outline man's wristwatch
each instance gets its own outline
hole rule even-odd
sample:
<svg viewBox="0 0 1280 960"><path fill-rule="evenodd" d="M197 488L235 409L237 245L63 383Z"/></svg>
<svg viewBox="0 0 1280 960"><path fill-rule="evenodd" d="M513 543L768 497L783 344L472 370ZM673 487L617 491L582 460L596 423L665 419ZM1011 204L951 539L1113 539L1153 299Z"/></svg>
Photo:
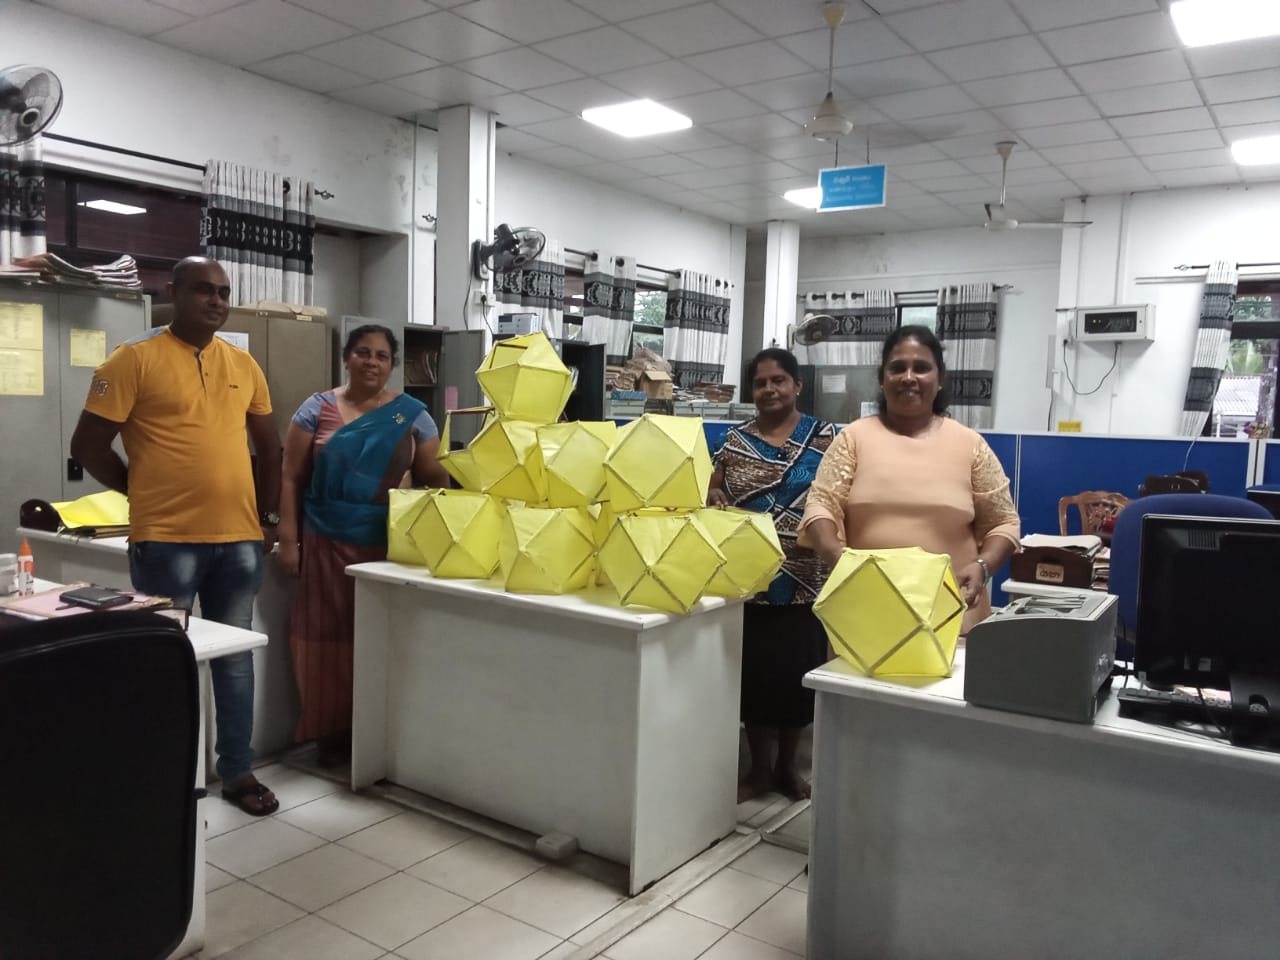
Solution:
<svg viewBox="0 0 1280 960"><path fill-rule="evenodd" d="M259 513L259 518L261 526L274 527L279 525L280 517L278 513L273 511L265 511Z"/></svg>

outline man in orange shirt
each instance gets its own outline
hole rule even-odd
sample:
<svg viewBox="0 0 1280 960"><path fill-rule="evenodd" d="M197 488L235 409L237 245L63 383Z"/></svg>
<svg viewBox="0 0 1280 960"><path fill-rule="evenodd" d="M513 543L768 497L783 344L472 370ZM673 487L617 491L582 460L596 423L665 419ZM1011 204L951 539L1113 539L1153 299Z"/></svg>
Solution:
<svg viewBox="0 0 1280 960"><path fill-rule="evenodd" d="M71 442L71 454L101 483L130 497L130 573L135 590L166 597L189 610L198 596L204 618L250 630L254 598L261 584L263 555L275 545L281 465L280 440L272 421L270 399L264 375L250 354L214 336L227 320L230 291L227 274L215 260L193 256L177 264L167 290L174 307L173 321L121 346L95 371L86 404ZM254 684L252 653L247 651L211 661L217 729L217 769L224 798L253 815L267 815L278 808L278 800L251 772ZM122 437L128 464L110 446L118 433ZM256 485L247 446L250 439L258 458Z"/></svg>

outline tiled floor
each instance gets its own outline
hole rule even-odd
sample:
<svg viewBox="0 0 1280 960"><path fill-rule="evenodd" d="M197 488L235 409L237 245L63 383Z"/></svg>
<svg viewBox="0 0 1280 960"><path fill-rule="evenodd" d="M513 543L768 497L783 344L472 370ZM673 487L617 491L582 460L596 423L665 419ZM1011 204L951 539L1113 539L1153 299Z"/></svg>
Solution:
<svg viewBox="0 0 1280 960"><path fill-rule="evenodd" d="M607 915L625 901L622 889L599 878L606 873L588 861L559 867L435 818L387 802L350 793L339 784L275 764L257 771L282 801L280 811L266 819L248 817L212 794L208 803L207 942L198 958L344 960L559 960L573 955L616 922ZM607 960L796 960L804 954L807 891L804 855L763 842L599 955ZM740 819L759 825L787 807L775 796L739 806Z"/></svg>

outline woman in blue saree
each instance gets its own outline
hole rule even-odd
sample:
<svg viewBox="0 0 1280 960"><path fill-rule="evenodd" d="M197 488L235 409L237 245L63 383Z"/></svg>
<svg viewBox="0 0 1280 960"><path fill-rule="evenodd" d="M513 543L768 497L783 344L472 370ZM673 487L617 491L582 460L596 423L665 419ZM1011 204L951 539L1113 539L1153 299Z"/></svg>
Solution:
<svg viewBox="0 0 1280 960"><path fill-rule="evenodd" d="M421 401L387 389L387 382L397 359L398 344L391 330L371 323L351 330L342 355L349 381L343 387L310 396L294 415L285 440L279 528L279 560L287 573L301 577L290 620L290 646L303 710L295 735L299 741L317 739L320 763L340 763L350 747L354 618L354 582L343 571L348 564L386 559L388 490L401 485L408 473L415 485L448 486L448 476L437 460L439 441L437 427Z"/></svg>

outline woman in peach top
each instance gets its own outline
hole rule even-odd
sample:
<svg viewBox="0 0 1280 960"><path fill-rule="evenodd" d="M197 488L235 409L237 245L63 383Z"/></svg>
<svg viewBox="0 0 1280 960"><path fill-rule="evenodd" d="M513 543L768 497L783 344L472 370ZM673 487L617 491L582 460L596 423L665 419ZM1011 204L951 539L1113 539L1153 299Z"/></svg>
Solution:
<svg viewBox="0 0 1280 960"><path fill-rule="evenodd" d="M961 633L991 613L986 587L992 572L1000 568L1019 547L1020 521L1009 492L1009 480L982 435L946 416L946 371L941 344L927 327L907 325L890 334L884 345L880 373L882 393L879 416L859 419L842 430L825 454L809 493L799 535L800 544L812 548L827 565L833 567L844 547L870 549L916 546L948 557L967 607Z"/></svg>

